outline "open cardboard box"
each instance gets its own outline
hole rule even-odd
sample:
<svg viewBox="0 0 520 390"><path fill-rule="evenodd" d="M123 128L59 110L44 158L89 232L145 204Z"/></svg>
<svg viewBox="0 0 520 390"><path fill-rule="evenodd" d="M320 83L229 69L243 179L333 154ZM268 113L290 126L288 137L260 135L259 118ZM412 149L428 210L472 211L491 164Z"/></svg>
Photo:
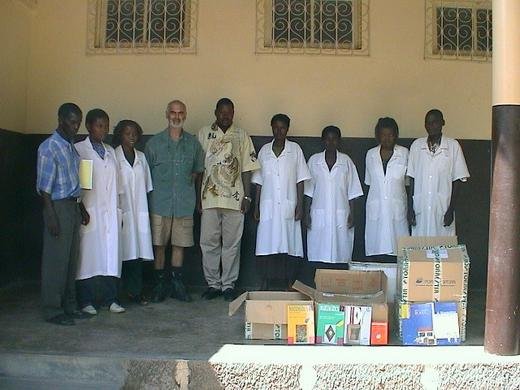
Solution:
<svg viewBox="0 0 520 390"><path fill-rule="evenodd" d="M372 306L372 321L381 322L388 322L388 308L386 295L387 281L387 277L383 271L362 271L342 270L316 269L315 280L316 288L310 287L299 281L297 281L293 284L293 288L310 298L317 303L336 303L344 305ZM315 314L319 317L319 311Z"/></svg>
<svg viewBox="0 0 520 390"><path fill-rule="evenodd" d="M245 292L229 304L229 316L233 316L241 306L245 303L245 339L275 340L287 340L287 323L288 319L287 310L287 305L309 304L310 300L308 296L297 292L256 291L254 292Z"/></svg>

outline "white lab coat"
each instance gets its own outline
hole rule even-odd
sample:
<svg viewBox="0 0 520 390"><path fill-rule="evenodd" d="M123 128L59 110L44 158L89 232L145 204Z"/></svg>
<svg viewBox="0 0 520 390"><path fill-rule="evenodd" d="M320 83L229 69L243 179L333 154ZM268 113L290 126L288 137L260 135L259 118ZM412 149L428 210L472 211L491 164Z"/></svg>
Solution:
<svg viewBox="0 0 520 390"><path fill-rule="evenodd" d="M120 240L121 222L121 211L119 207L118 197L121 191L118 176L118 165L114 149L108 145L104 144L106 152L103 160L94 149L88 137L84 140L75 144L81 159L93 160L93 190L82 190L82 200L85 207L90 216L89 224L80 228L80 255L76 279L81 280L101 275L120 277L121 273L121 244Z"/></svg>
<svg viewBox="0 0 520 390"><path fill-rule="evenodd" d="M467 167L461 147L457 141L443 135L440 144L434 155L429 150L426 137L415 140L410 148L407 175L414 178L414 193L413 200L416 217L416 226L412 227L412 236L448 236L455 235L455 219L449 227L444 227L444 216L449 206L451 200L452 182L458 180L465 180L470 176Z"/></svg>
<svg viewBox="0 0 520 390"><path fill-rule="evenodd" d="M354 228L348 229L347 220L350 213L349 201L363 195L361 186L355 165L348 155L338 152L336 162L330 172L325 159L325 151L312 155L308 163L312 179L305 183L305 195L312 197L311 214L311 227L308 231L307 235L308 257L309 261L315 261L331 263L345 263L351 261L354 238Z"/></svg>
<svg viewBox="0 0 520 390"><path fill-rule="evenodd" d="M120 181L123 193L120 197L123 224L121 237L122 243L122 260L146 259L149 260L154 260L152 245L152 241L147 197L147 193L153 190L150 170L144 154L135 149L135 159L132 167L125 157L122 147L118 146L115 151L118 164Z"/></svg>
<svg viewBox="0 0 520 390"><path fill-rule="evenodd" d="M286 253L292 256L303 257L303 248L300 221L295 221L295 210L297 202L297 183L310 179L310 173L305 161L303 153L299 145L286 139L284 149L277 158L272 149L273 141L263 146L257 156L262 168L253 173L252 182L262 186L260 201L260 220L258 225L256 247L256 255L266 255L282 253Z"/></svg>
<svg viewBox="0 0 520 390"><path fill-rule="evenodd" d="M384 254L397 255L397 239L402 236L409 236L407 217L406 173L408 160L408 149L399 145L395 145L393 154L388 163L385 175L380 154L380 146L371 149L366 153L365 176L365 184L370 186L367 198L366 207L365 242L365 252L367 256Z"/></svg>

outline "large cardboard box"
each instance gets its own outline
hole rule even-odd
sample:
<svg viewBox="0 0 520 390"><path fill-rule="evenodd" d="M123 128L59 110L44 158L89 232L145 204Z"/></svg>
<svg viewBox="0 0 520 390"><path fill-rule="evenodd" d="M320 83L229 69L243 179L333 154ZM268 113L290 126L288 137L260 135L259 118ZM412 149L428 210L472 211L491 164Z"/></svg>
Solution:
<svg viewBox="0 0 520 390"><path fill-rule="evenodd" d="M416 302L466 300L469 271L469 259L465 246L458 244L456 236L440 237L401 237L398 241L398 268L397 287L398 295L396 301Z"/></svg>
<svg viewBox="0 0 520 390"><path fill-rule="evenodd" d="M404 345L459 345L461 340L460 337L458 316L457 309L457 302L429 302L427 303L414 303L403 305L401 309L402 337L402 341Z"/></svg>
<svg viewBox="0 0 520 390"><path fill-rule="evenodd" d="M369 306L372 308L372 321L388 323L388 307L386 294L387 278L383 271L363 271L316 269L315 280L316 288L312 288L297 280L293 286L294 289L311 298L316 304L323 303L344 305ZM320 318L320 314L317 310L317 321L319 324Z"/></svg>
<svg viewBox="0 0 520 390"><path fill-rule="evenodd" d="M419 249L404 248L404 254L400 266L400 300L412 302L443 301L461 301L467 299L469 268L469 259L465 245L458 245L451 247L434 247Z"/></svg>
<svg viewBox="0 0 520 390"><path fill-rule="evenodd" d="M245 292L229 304L229 315L232 316L245 303L245 338L250 339L273 340L287 340L287 318L288 320L287 307L290 304L311 304L309 297L303 294L296 292L257 291L255 292Z"/></svg>
<svg viewBox="0 0 520 390"><path fill-rule="evenodd" d="M350 270L365 271L383 271L387 278L387 289L386 294L388 303L393 303L395 299L397 292L397 268L398 268L396 263L385 263L363 262L352 262L348 265Z"/></svg>

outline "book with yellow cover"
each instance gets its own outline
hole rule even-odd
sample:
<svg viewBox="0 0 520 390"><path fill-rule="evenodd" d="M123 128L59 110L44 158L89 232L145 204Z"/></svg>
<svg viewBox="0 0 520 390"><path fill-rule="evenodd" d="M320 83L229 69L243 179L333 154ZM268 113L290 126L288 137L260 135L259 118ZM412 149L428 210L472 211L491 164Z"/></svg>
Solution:
<svg viewBox="0 0 520 390"><path fill-rule="evenodd" d="M93 160L80 159L79 172L80 188L90 190L93 188Z"/></svg>
<svg viewBox="0 0 520 390"><path fill-rule="evenodd" d="M314 313L313 305L311 304L303 304L289 305L287 306L288 320L288 327L287 332L288 344L315 344L315 338Z"/></svg>

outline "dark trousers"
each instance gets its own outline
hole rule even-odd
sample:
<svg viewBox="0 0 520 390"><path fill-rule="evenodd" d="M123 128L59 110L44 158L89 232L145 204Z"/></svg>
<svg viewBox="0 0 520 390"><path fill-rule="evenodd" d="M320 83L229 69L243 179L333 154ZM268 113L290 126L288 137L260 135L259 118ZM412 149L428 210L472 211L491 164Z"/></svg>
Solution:
<svg viewBox="0 0 520 390"><path fill-rule="evenodd" d="M83 308L89 305L96 307L103 306L110 306L112 303L117 302L117 294L119 282L119 278L112 276L94 276L94 277L77 281L78 302L80 307Z"/></svg>
<svg viewBox="0 0 520 390"><path fill-rule="evenodd" d="M143 265L142 264L142 260L138 259L136 260L131 260L123 261L122 266L122 282L124 289L129 296L135 297L139 297L142 292L143 281L142 272Z"/></svg>
<svg viewBox="0 0 520 390"><path fill-rule="evenodd" d="M44 225L43 239L41 291L43 315L46 320L64 312L69 313L76 309L76 297L75 282L79 253L79 232L81 217L78 204L71 200L60 200L52 202L59 222L60 230L58 237L51 236Z"/></svg>

